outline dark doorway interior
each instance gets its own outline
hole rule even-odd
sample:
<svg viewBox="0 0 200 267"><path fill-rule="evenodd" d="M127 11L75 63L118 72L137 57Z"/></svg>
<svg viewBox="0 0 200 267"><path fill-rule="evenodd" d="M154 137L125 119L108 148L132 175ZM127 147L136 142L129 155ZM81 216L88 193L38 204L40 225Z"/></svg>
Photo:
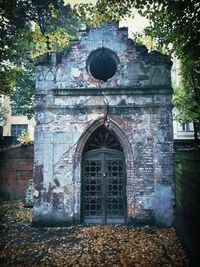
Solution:
<svg viewBox="0 0 200 267"><path fill-rule="evenodd" d="M122 224L126 222L126 184L125 173L124 154L120 144L114 135L108 130L102 126L93 133L86 144L83 156L82 167L82 217L84 223L115 224Z"/></svg>

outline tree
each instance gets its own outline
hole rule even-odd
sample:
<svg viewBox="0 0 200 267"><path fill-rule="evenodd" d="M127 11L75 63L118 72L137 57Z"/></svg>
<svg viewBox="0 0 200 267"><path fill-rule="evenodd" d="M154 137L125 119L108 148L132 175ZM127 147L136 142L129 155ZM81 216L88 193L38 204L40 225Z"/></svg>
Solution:
<svg viewBox="0 0 200 267"><path fill-rule="evenodd" d="M4 107L4 103L3 99L5 95L11 95L11 91L15 83L15 71L12 71L12 70L8 72L0 70L0 127L6 124L7 120L7 116L8 110ZM5 68L6 70L6 65Z"/></svg>
<svg viewBox="0 0 200 267"><path fill-rule="evenodd" d="M197 89L196 84L200 82L199 81L200 78L196 71L200 67L196 64L186 61L181 66L181 75L182 79L181 80L180 86L176 87L174 87L174 92L173 101L175 109L175 119L180 122L192 122L194 126L194 135L196 141L198 138L198 134L200 131L200 116L199 95L198 97L199 90L195 90Z"/></svg>
<svg viewBox="0 0 200 267"><path fill-rule="evenodd" d="M73 39L77 32L80 26L80 22L72 13L69 5L64 5L63 0L29 0L25 1L21 0L16 0L10 1L4 0L1 4L0 18L2 26L1 31L4 38L0 38L0 43L2 47L0 57L1 61L0 66L0 73L1 77L0 84L0 94L6 93L11 95L13 102L13 106L21 113L28 116L29 118L33 116L34 90L35 85L34 80L34 63L33 59L42 54L54 51L68 51L68 46L69 40Z"/></svg>
<svg viewBox="0 0 200 267"><path fill-rule="evenodd" d="M176 112L176 119L180 122L193 122L194 128L194 134L196 141L198 138L198 134L200 131L200 110L199 106L200 102L200 81L199 77L200 69L200 47L199 40L200 34L198 34L199 30L200 16L200 8L199 1L193 0L188 1L170 1L169 5L163 4L162 8L158 9L153 12L148 10L146 12L151 24L146 30L146 34L156 39L158 46L168 48L171 44L171 49L170 53L176 55L180 61L181 67L180 75L181 79L181 83L179 88L175 88L174 93L173 101Z"/></svg>
<svg viewBox="0 0 200 267"><path fill-rule="evenodd" d="M12 41L19 36L18 31L19 33L19 29L22 29L29 26L30 20L28 23L27 18L28 17L24 15L24 9L20 9L20 3L22 3L22 1L12 0L13 1L7 0L2 0L0 3L0 56L0 61L2 66L2 62L9 59L16 47L14 42Z"/></svg>
<svg viewBox="0 0 200 267"><path fill-rule="evenodd" d="M173 44L173 49L179 57L181 54L188 55L188 57L195 59L200 56L199 37L200 9L198 0L173 0L169 1L165 0L164 1L158 0L112 0L108 1L102 0L98 0L96 5L88 4L81 4L74 6L78 16L82 17L88 24L95 25L106 21L117 20L131 14L131 9L136 8L140 14L147 17L150 21L150 26L146 32L157 39L157 42L161 45L168 45L169 43Z"/></svg>
<svg viewBox="0 0 200 267"><path fill-rule="evenodd" d="M13 89L11 97L12 102L12 106L16 109L19 114L21 114L25 115L30 119L33 117L34 113L34 91L35 87L34 72L34 66L30 66L30 68L28 69L22 70L21 69L16 78L16 85Z"/></svg>
<svg viewBox="0 0 200 267"><path fill-rule="evenodd" d="M0 98L0 127L6 124L7 120L7 113L8 111L7 110L4 106Z"/></svg>

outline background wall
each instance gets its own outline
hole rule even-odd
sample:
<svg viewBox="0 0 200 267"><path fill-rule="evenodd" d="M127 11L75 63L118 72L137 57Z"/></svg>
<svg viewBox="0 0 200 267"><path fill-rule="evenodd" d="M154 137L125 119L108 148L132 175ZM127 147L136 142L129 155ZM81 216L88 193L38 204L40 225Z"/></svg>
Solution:
<svg viewBox="0 0 200 267"><path fill-rule="evenodd" d="M12 199L25 199L25 192L27 188L29 179L32 179L33 169L33 146L21 146L20 145L1 151L0 152L0 195L7 198Z"/></svg>
<svg viewBox="0 0 200 267"><path fill-rule="evenodd" d="M200 233L199 229L200 223L200 163L200 151L186 151L175 152L175 179L176 201L176 225L177 231L190 256L192 262L192 266L200 266L199 247Z"/></svg>

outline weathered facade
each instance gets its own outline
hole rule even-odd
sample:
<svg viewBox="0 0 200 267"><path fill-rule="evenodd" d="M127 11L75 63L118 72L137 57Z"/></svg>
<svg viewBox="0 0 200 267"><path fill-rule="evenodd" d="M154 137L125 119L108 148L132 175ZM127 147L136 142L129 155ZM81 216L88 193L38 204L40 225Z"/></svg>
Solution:
<svg viewBox="0 0 200 267"><path fill-rule="evenodd" d="M88 223L127 223L137 221L155 221L168 225L172 224L173 218L173 160L172 151L173 145L171 93L172 93L170 76L171 62L169 57L154 51L149 54L145 47L136 45L128 37L127 28L118 28L118 23L114 22L100 27L80 32L79 40L70 43L71 48L69 53L60 55L56 54L45 55L38 60L36 67L36 115L34 180L35 190L35 204L33 214L33 222L40 224L62 224L79 222Z"/></svg>

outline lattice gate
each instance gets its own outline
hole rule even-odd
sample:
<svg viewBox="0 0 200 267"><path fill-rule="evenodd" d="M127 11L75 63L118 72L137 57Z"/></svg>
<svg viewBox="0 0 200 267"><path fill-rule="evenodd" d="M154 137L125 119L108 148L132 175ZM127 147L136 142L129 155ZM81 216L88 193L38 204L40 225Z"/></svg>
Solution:
<svg viewBox="0 0 200 267"><path fill-rule="evenodd" d="M84 223L116 224L119 223L121 224L126 222L126 179L125 170L124 155L120 145L115 136L113 136L106 128L102 127L97 131L95 132L89 141L84 154L82 164L82 215Z"/></svg>

